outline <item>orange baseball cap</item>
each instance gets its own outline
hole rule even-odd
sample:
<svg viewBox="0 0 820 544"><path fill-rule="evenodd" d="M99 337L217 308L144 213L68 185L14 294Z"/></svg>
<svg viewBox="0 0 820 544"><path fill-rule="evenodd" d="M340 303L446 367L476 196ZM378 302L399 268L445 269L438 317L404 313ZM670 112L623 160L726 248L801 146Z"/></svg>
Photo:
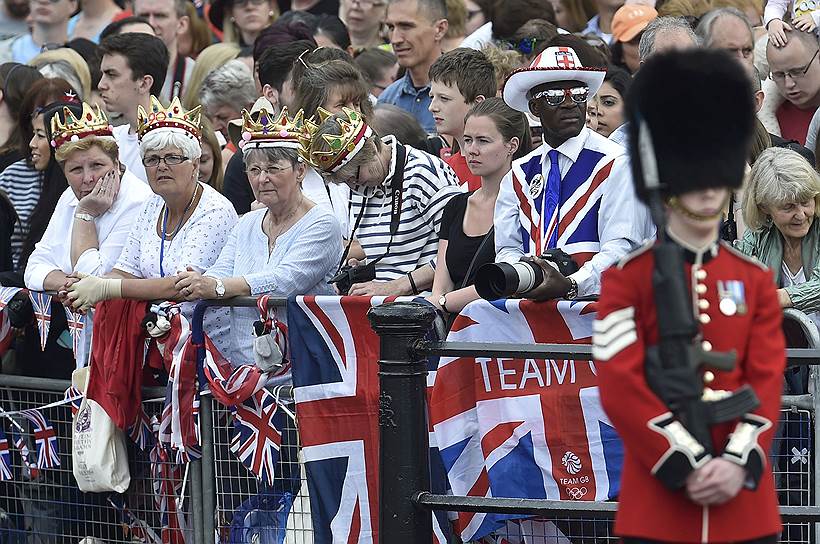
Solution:
<svg viewBox="0 0 820 544"><path fill-rule="evenodd" d="M613 39L622 42L629 42L645 29L649 22L658 17L658 12L652 7L640 4L625 4L615 12L611 25Z"/></svg>

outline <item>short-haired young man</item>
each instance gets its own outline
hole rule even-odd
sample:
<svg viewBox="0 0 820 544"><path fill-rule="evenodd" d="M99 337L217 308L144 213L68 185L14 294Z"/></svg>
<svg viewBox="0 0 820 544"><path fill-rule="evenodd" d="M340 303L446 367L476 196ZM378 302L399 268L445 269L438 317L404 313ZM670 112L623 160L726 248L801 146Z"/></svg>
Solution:
<svg viewBox="0 0 820 544"><path fill-rule="evenodd" d="M0 42L0 63L9 62L17 62L24 65L41 52L44 47L62 47L68 40L68 22L73 13L77 11L78 5L78 0L31 0L28 20L31 26L30 32Z"/></svg>
<svg viewBox="0 0 820 544"><path fill-rule="evenodd" d="M158 96L163 86L169 59L168 51L161 39L144 33L124 33L107 37L100 45L102 76L98 85L98 90L108 112L112 114L119 114L124 121L123 125L114 128L114 136L119 146L120 162L141 179L147 182L147 177L140 157L138 140L136 132L138 106L142 106L147 112L150 107L150 95Z"/></svg>
<svg viewBox="0 0 820 544"><path fill-rule="evenodd" d="M178 47L179 37L188 32L191 23L186 10L187 0L134 0L133 7L135 15L145 17L153 28L156 34L165 44L169 54L169 62L163 87L159 96L163 101L170 102L174 96L182 96L194 66L194 60L178 55Z"/></svg>
<svg viewBox="0 0 820 544"><path fill-rule="evenodd" d="M470 171L465 158L460 150L463 145L464 121L466 114L472 106L488 97L495 96L496 90L495 70L492 64L482 52L467 48L458 48L445 53L434 62L429 71L431 89L430 93L431 99L429 110L433 116L438 134L451 139L454 152L444 160L455 172L461 185L467 184L468 191L480 188L481 179Z"/></svg>
<svg viewBox="0 0 820 544"><path fill-rule="evenodd" d="M441 44L448 26L445 0L391 0L388 5L386 23L389 30L389 39L400 65L406 69L406 75L389 86L379 95L379 103L393 104L407 111L416 117L423 129L429 134L436 132L432 114L428 110L430 102L430 91L429 68L442 53Z"/></svg>

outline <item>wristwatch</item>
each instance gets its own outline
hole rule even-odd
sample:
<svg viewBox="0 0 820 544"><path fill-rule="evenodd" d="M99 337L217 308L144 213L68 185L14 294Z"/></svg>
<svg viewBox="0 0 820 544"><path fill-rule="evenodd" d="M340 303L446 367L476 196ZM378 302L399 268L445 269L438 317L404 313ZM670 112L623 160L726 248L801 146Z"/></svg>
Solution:
<svg viewBox="0 0 820 544"><path fill-rule="evenodd" d="M578 294L578 286L576 281L572 277L567 277L571 285L564 298L570 300L577 298Z"/></svg>
<svg viewBox="0 0 820 544"><path fill-rule="evenodd" d="M95 217L89 214L85 213L75 213L73 218L88 222L93 222L95 218Z"/></svg>
<svg viewBox="0 0 820 544"><path fill-rule="evenodd" d="M446 307L446 294L442 294L440 298L438 300L439 305L443 311L449 314L450 313L448 309Z"/></svg>
<svg viewBox="0 0 820 544"><path fill-rule="evenodd" d="M224 297L226 292L224 284L221 279L215 278L216 285L215 286L215 292L217 297L220 298Z"/></svg>

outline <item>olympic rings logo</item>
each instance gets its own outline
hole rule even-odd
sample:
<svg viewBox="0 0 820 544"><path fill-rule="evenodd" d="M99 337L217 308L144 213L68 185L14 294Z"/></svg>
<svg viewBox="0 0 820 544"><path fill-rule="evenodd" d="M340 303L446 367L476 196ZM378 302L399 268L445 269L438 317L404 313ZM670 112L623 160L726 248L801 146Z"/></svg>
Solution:
<svg viewBox="0 0 820 544"><path fill-rule="evenodd" d="M583 498L587 494L588 490L586 487L575 487L571 488L566 488L566 491L570 498L574 500L579 500Z"/></svg>

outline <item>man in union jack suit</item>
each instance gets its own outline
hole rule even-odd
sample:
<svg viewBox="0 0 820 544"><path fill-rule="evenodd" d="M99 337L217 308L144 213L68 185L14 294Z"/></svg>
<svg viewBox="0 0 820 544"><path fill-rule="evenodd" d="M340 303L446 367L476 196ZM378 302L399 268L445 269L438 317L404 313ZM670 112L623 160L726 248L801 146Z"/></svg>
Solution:
<svg viewBox="0 0 820 544"><path fill-rule="evenodd" d="M600 294L600 273L652 235L652 225L645 207L635 198L628 161L624 148L585 127L587 99L598 93L607 69L598 66L598 53L579 37L557 36L529 67L514 72L504 84L503 99L512 108L540 118L543 131L543 144L529 154L512 162L511 170L502 181L495 208L494 223L497 262L513 263L532 255L544 271L545 282L524 296L539 300L595 295ZM537 257L551 249L560 249L570 255L580 269L566 277Z"/></svg>
<svg viewBox="0 0 820 544"><path fill-rule="evenodd" d="M602 404L625 444L625 458L615 531L628 543L667 542L776 543L781 526L773 478L767 459L778 420L786 346L781 329L782 316L770 271L719 241L718 230L732 190L741 188L753 130L753 99L747 76L738 63L722 51L693 50L661 54L642 65L627 99L631 156L637 195L653 204L663 241L644 247L604 273L593 344ZM668 325L672 315L681 315L683 323L692 323L683 350L665 351L672 340ZM692 407L715 406L724 400L752 391L752 402L727 413L692 411ZM670 366L669 361L715 361L718 353L735 362L720 367ZM664 270L679 278L678 288L658 290ZM680 313L674 312L674 301L680 301Z"/></svg>

